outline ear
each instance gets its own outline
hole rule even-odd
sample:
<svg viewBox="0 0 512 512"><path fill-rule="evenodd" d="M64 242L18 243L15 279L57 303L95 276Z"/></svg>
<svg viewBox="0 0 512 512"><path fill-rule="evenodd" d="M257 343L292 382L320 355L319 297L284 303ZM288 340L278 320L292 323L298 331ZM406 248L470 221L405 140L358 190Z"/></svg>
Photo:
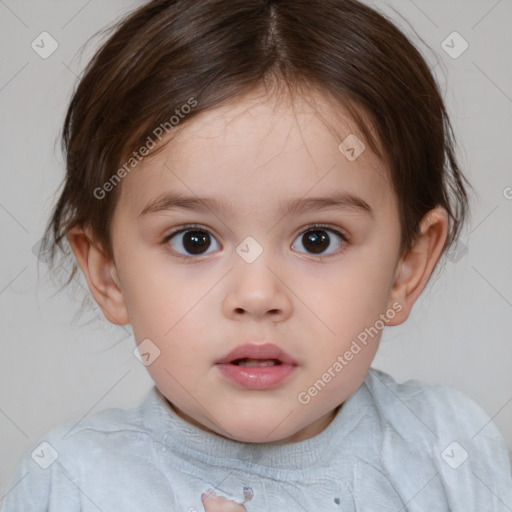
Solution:
<svg viewBox="0 0 512 512"><path fill-rule="evenodd" d="M67 237L80 267L85 277L91 292L107 320L118 325L124 325L130 322L116 268L114 262L106 256L97 243L93 241L93 237L90 229L76 226L67 232Z"/></svg>
<svg viewBox="0 0 512 512"><path fill-rule="evenodd" d="M435 208L427 213L421 221L418 235L411 250L399 260L389 299L388 308L398 301L403 307L387 325L399 325L407 319L415 302L427 284L444 247L448 232L448 221L446 213L443 208Z"/></svg>

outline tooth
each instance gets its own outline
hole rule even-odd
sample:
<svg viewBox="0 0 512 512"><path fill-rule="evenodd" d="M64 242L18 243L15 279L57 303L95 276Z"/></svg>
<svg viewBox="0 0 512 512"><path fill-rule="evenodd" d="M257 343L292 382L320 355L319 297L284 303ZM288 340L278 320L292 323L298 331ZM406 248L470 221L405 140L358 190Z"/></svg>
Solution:
<svg viewBox="0 0 512 512"><path fill-rule="evenodd" d="M268 367L266 366L273 366L277 365L276 361L272 360L258 361L260 360L248 360L246 361L242 361L238 362L239 366L251 367L262 366Z"/></svg>

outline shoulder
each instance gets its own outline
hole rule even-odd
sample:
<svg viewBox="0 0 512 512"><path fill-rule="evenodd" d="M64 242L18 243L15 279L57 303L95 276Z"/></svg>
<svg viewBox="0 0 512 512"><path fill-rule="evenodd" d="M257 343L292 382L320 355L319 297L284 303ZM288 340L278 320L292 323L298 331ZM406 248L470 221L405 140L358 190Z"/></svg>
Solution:
<svg viewBox="0 0 512 512"><path fill-rule="evenodd" d="M381 417L393 423L400 423L408 425L415 424L422 426L436 436L442 438L449 435L457 437L473 437L481 434L485 437L499 437L502 442L501 436L489 416L480 405L463 393L449 386L427 384L413 379L400 383L396 381L389 375L383 372L372 368L369 372L364 384L372 398L373 402Z"/></svg>
<svg viewBox="0 0 512 512"><path fill-rule="evenodd" d="M462 510L465 504L487 504L486 510L503 510L504 502L512 508L512 481L509 452L505 440L488 414L473 400L459 391L445 385L430 385L414 380L399 383L385 373L371 368L362 390L370 399L379 424L378 447L382 465L389 474L399 475L405 488L405 482L413 481L410 491L422 481L415 481L415 474L428 474L435 478L440 492L444 493L453 510Z"/></svg>
<svg viewBox="0 0 512 512"><path fill-rule="evenodd" d="M30 510L34 512L47 511L50 503L52 511L82 510L81 505L82 495L79 484L101 470L113 468L127 462L127 454L132 453L139 455L148 451L147 434L143 421L143 409L151 402L153 389L139 405L127 409L117 408L109 408L90 416L64 423L53 428L33 442L23 454L16 467L5 493L2 511L8 512L22 510ZM144 445L146 450L127 450L127 446L136 446L137 444Z"/></svg>
<svg viewBox="0 0 512 512"><path fill-rule="evenodd" d="M146 439L146 430L143 420L143 410L148 401L149 393L140 404L127 408L108 408L87 417L67 422L54 428L45 434L42 440L50 445L58 452L62 462L67 461L70 467L79 466L82 458L91 459L100 454L104 457L106 448L109 454L115 453L115 446L120 445L126 447L126 443L135 442L140 438Z"/></svg>

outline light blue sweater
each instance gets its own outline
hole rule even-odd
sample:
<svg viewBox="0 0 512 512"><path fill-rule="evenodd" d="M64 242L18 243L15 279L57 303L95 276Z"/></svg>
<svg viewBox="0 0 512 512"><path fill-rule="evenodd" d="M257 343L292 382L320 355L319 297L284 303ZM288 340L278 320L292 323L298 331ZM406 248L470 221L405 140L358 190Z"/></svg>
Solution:
<svg viewBox="0 0 512 512"><path fill-rule="evenodd" d="M210 488L226 498L242 502L244 487L252 490L253 498L245 503L248 512L313 512L324 511L353 512L472 512L512 511L512 483L508 453L503 438L480 407L458 392L442 386L428 386L415 381L399 384L386 374L371 368L364 384L343 406L326 429L308 440L291 444L244 444L199 429L178 417L154 386L140 405L131 409L108 409L82 420L71 432L72 422L53 429L36 443L22 458L7 490L1 512L203 512L200 495Z"/></svg>

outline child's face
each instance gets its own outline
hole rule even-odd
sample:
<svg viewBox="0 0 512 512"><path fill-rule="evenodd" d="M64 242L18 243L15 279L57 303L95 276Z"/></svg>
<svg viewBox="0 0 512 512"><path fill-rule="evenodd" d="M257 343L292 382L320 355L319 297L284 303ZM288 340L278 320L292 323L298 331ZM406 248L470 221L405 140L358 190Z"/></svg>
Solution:
<svg viewBox="0 0 512 512"><path fill-rule="evenodd" d="M338 149L340 140L357 131L346 119L333 119L333 108L317 97L317 109L336 126L342 138L338 140L307 103L279 103L253 94L244 100L203 114L183 125L160 155L146 160L124 179L112 226L115 267L113 278L118 284L138 344L148 338L161 352L148 369L157 386L182 417L199 426L231 438L249 442L307 439L324 429L333 418L333 409L351 396L362 383L376 351L384 319L398 318L397 307L392 291L399 258L400 229L398 207L383 164L368 148L353 162ZM237 347L248 343L276 345L293 359L294 365L262 369L231 364L223 367L217 363ZM168 194L215 200L218 205L200 209L196 204L142 213L149 204L162 199ZM301 201L351 194L370 206L371 213L360 207L306 203L308 207L300 208ZM190 224L198 225L166 241L168 234ZM300 206L291 213L283 214L292 200ZM222 369L231 369L237 381L232 381ZM365 344L356 338L367 329ZM265 371L270 377L265 386L261 376ZM312 224L328 225L322 228L308 228ZM335 233L347 234L347 243Z"/></svg>

